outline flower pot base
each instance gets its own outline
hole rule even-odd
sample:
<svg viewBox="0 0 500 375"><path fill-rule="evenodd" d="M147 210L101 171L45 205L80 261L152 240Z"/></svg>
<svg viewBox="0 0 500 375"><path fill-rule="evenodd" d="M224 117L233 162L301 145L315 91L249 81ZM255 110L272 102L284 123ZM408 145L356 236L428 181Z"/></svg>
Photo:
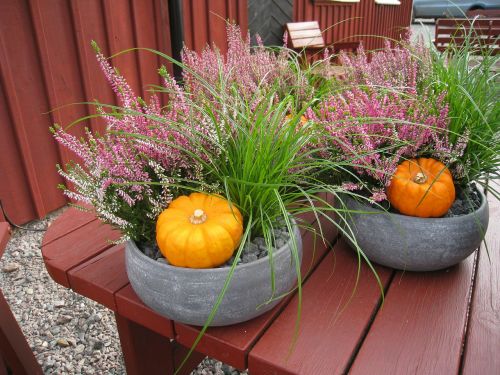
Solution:
<svg viewBox="0 0 500 375"><path fill-rule="evenodd" d="M419 218L384 212L347 197L345 203L348 209L363 212L350 214L346 219L351 226L358 244L369 260L384 266L407 271L434 271L450 267L464 260L478 248L486 232L489 217L487 200L483 193L479 192L481 199L481 205L475 212L465 215L446 218Z"/></svg>
<svg viewBox="0 0 500 375"><path fill-rule="evenodd" d="M131 285L141 300L148 306L162 315L182 323L201 326L205 324L223 287L230 270L228 267L209 269L194 269L177 267L153 260L141 252L133 241L126 243L126 268ZM237 266L227 291L210 326L221 326L234 324L249 320L262 314L274 307L280 299L267 303L272 297L281 296L292 288L296 280L296 270L291 247L291 240L273 253L273 260L275 279L275 291L273 295L271 284L271 269L268 257ZM297 244L299 259L302 259L302 245L300 231L295 226L294 234Z"/></svg>

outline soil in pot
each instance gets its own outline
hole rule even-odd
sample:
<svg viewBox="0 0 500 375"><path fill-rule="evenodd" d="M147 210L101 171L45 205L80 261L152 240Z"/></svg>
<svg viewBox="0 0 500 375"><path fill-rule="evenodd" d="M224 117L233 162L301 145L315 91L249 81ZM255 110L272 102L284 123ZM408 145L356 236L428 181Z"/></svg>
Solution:
<svg viewBox="0 0 500 375"><path fill-rule="evenodd" d="M264 237L256 237L250 242L246 244L237 263L238 265L252 262L265 257L268 255L268 249L266 245ZM167 259L163 257L156 243L138 243L137 246L145 255L157 261L169 264ZM289 241L290 236L286 228L275 229L273 239L272 250L273 252L285 245ZM236 256L232 256L227 262L219 267L231 267Z"/></svg>

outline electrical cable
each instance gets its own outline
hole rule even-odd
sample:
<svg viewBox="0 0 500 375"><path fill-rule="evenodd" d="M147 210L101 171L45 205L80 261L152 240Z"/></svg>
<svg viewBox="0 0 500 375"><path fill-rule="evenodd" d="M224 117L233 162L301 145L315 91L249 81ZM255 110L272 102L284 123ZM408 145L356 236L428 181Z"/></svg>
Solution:
<svg viewBox="0 0 500 375"><path fill-rule="evenodd" d="M0 201L0 209L7 222L11 225L10 226L23 230L30 231L42 232L47 230L47 227L43 228L44 229L30 228L18 225L12 222L12 221L7 214L4 208L1 199Z"/></svg>

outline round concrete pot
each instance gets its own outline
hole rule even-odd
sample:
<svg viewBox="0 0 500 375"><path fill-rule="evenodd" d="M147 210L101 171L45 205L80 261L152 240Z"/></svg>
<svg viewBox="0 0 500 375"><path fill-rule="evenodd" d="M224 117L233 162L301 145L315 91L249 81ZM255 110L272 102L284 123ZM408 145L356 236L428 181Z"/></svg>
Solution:
<svg viewBox="0 0 500 375"><path fill-rule="evenodd" d="M480 206L475 212L465 215L447 218L420 218L385 212L345 196L343 200L347 208L351 210L361 211L364 213L352 213L347 219L354 233L359 246L371 261L385 266L408 271L431 271L447 268L462 261L478 248L486 232L489 218L488 203L483 193L479 192L482 201Z"/></svg>
<svg viewBox="0 0 500 375"><path fill-rule="evenodd" d="M130 282L134 290L143 302L158 313L178 322L200 326L204 325L221 291L231 268L195 269L177 267L153 260L140 251L134 242L130 241L126 245L126 268ZM249 320L262 314L275 306L279 300L264 304L273 296L271 285L271 270L268 256L253 262L239 265L236 267L228 289L210 326L220 326L229 325ZM275 279L275 290L274 297L279 296L290 290L296 281L296 271L290 241L273 253L273 260ZM299 230L295 225L294 229L300 261L302 258L302 242Z"/></svg>

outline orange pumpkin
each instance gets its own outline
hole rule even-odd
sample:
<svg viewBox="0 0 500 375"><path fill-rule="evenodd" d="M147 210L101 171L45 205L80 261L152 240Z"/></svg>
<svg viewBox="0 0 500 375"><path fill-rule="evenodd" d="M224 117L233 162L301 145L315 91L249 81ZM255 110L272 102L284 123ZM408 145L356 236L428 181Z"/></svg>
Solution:
<svg viewBox="0 0 500 375"><path fill-rule="evenodd" d="M307 124L308 120L307 119L304 115L301 115L300 120L300 125L304 125ZM291 121L292 120L292 116L291 114L287 114L285 117L285 118L287 121Z"/></svg>
<svg viewBox="0 0 500 375"><path fill-rule="evenodd" d="M241 213L234 205L230 206L229 202L221 197L199 193L193 193L188 196L181 196L172 201L167 209L162 212L157 219L156 232L157 243L161 252L170 264L181 267L196 268L214 268L224 263L230 258L240 242L243 231L243 219Z"/></svg>
<svg viewBox="0 0 500 375"><path fill-rule="evenodd" d="M389 186L387 190L387 197L392 206L405 215L421 217L439 217L444 215L452 205L455 199L455 188L451 174L444 164L432 158L420 158L404 161L398 166L392 178Z"/></svg>

